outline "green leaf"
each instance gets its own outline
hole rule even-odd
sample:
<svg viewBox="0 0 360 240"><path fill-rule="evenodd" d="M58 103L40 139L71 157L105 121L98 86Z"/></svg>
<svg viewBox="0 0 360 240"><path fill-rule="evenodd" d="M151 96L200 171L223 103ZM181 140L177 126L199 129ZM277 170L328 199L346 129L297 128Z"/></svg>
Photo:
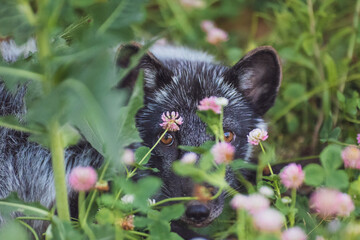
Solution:
<svg viewBox="0 0 360 240"><path fill-rule="evenodd" d="M346 190L346 189L349 185L349 181L347 173L343 170L333 170L326 173L325 185L328 187L332 188L336 188L342 190Z"/></svg>
<svg viewBox="0 0 360 240"><path fill-rule="evenodd" d="M290 207L284 204L280 198L278 200L277 198L275 205L278 210L286 216L290 211Z"/></svg>
<svg viewBox="0 0 360 240"><path fill-rule="evenodd" d="M19 212L25 215L31 216L42 217L50 217L50 212L44 207L38 203L26 203L18 198L17 194L15 193L11 193L7 198L0 200L0 212L2 216L7 216L11 214L13 212Z"/></svg>
<svg viewBox="0 0 360 240"><path fill-rule="evenodd" d="M341 146L337 145L329 145L321 152L320 156L320 160L325 170L335 170L339 168L343 163L342 159L341 158L341 153L342 149Z"/></svg>
<svg viewBox="0 0 360 240"><path fill-rule="evenodd" d="M71 124L67 124L63 126L60 129L63 145L65 148L73 145L77 144L81 137L77 130L70 125Z"/></svg>
<svg viewBox="0 0 360 240"><path fill-rule="evenodd" d="M185 212L185 208L183 204L175 204L173 205L164 207L161 211L161 217L166 221L168 221L180 218L183 214Z"/></svg>
<svg viewBox="0 0 360 240"><path fill-rule="evenodd" d="M24 124L20 124L17 118L13 116L4 116L0 117L0 126L22 132L30 133L35 134L40 134L44 132L45 132L45 130L40 128L33 128L33 129L23 125Z"/></svg>
<svg viewBox="0 0 360 240"><path fill-rule="evenodd" d="M141 137L140 139L139 134L136 128L134 119L137 112L143 105L143 94L144 96L143 87L143 73L141 72L138 77L134 88L131 97L127 106L121 109L121 114L119 136L121 139L125 139L129 142L141 142Z"/></svg>
<svg viewBox="0 0 360 240"><path fill-rule="evenodd" d="M114 223L115 219L115 217L113 211L107 208L101 208L96 214L95 218L98 223L98 224L103 225L108 223L110 224Z"/></svg>
<svg viewBox="0 0 360 240"><path fill-rule="evenodd" d="M327 53L324 56L324 61L323 59L326 68L327 74L327 79L330 84L334 84L338 79L337 68L337 64L336 66L335 62L331 56Z"/></svg>
<svg viewBox="0 0 360 240"><path fill-rule="evenodd" d="M150 148L143 146L139 148L138 148L135 153L135 156L136 164L137 162L140 166L140 162L148 152L149 152ZM145 165L149 161L151 154L147 154L149 155L145 158L141 164L141 165Z"/></svg>
<svg viewBox="0 0 360 240"><path fill-rule="evenodd" d="M30 8L29 1L21 1L3 0L1 1L0 16L0 36L12 36L18 44L24 43L34 32L34 29L28 21L26 13L24 12L26 8ZM31 19L34 20L36 19Z"/></svg>
<svg viewBox="0 0 360 240"><path fill-rule="evenodd" d="M134 199L133 206L139 208L141 211L146 212L149 208L148 203L148 199L150 199L159 189L162 183L160 179L155 177L150 176L150 177L143 178L138 181L139 182L134 183L130 181L127 181L124 179L121 180L121 185L126 194L132 194L134 195Z"/></svg>
<svg viewBox="0 0 360 240"><path fill-rule="evenodd" d="M14 221L11 221L6 223L6 227L4 227L4 224L0 230L0 239L19 239L26 240L30 239L25 227Z"/></svg>
<svg viewBox="0 0 360 240"><path fill-rule="evenodd" d="M173 163L173 168L174 172L180 176L189 177L191 177L194 181L199 182L205 181L204 180L204 175L206 175L206 173L202 170L197 168L195 165L191 164L186 164L179 161L177 161Z"/></svg>
<svg viewBox="0 0 360 240"><path fill-rule="evenodd" d="M329 139L336 140L338 140L339 137L341 132L341 128L339 127L337 127L333 129L330 134Z"/></svg>
<svg viewBox="0 0 360 240"><path fill-rule="evenodd" d="M257 165L243 160L241 159L235 159L237 160L233 160L230 164L230 167L235 171L242 169L246 169L255 170L257 169Z"/></svg>
<svg viewBox="0 0 360 240"><path fill-rule="evenodd" d="M202 154L200 159L199 166L200 169L206 172L207 171L211 169L214 165L214 158L210 151L206 152L207 153Z"/></svg>
<svg viewBox="0 0 360 240"><path fill-rule="evenodd" d="M220 131L220 127L219 129L220 123L220 114L217 114L211 110L206 110L208 111L197 111L197 114L202 121L207 124L207 129L209 132L209 133L219 137Z"/></svg>
<svg viewBox="0 0 360 240"><path fill-rule="evenodd" d="M325 176L325 172L323 168L320 165L316 164L309 164L304 168L305 176L305 183L308 185L315 186L319 186L324 182Z"/></svg>
<svg viewBox="0 0 360 240"><path fill-rule="evenodd" d="M190 146L186 146L182 145L178 146L178 148L185 151L192 152L199 154L203 154L211 149L211 147L216 143L213 141L207 141L199 147Z"/></svg>

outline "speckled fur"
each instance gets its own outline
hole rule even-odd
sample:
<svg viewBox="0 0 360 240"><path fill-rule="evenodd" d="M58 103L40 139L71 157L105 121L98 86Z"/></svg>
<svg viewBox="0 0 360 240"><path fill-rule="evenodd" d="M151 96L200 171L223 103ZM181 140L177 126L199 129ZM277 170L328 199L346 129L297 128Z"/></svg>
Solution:
<svg viewBox="0 0 360 240"><path fill-rule="evenodd" d="M220 64L214 61L212 57L203 53L187 50L183 54L184 48L165 48L169 53L165 54L161 52L162 47L152 48L150 58L145 58L141 66L145 69L145 105L138 113L136 119L137 126L145 145L152 146L162 132L160 115L166 111L177 111L183 117L184 122L179 131L172 134L175 140L172 146L166 146L161 144L156 147L149 162L149 166L157 168L161 171L157 175L163 180L164 184L158 198L161 199L171 197L192 196L194 185L192 180L175 175L172 171L172 163L182 157L185 152L176 147L180 145L199 146L208 140L215 140L206 133L206 126L196 114L198 104L203 98L212 96L223 97L229 99L229 105L224 108L224 131L232 131L236 137L232 143L236 150L235 155L236 159L240 158L249 161L251 156L252 147L247 141L247 134L256 127L267 128L261 116L273 105L281 78L281 68L275 51L271 48L260 49L260 54L265 54L264 57L255 56L258 65L262 68L270 67L268 83L266 78L259 80L265 82L256 82L258 76L264 78L264 69L254 69L250 59L244 58L242 63L236 65L232 68ZM218 198L206 204L210 211L210 215L205 221L198 223L184 217L182 219L189 224L200 227L205 226L219 216L223 208L225 193ZM233 172L228 169L226 179L233 188L242 188L238 183ZM187 206L198 203L189 202ZM192 56L185 57L190 51ZM176 50L183 53L175 54ZM267 96L258 98L262 94ZM250 173L242 172L246 175Z"/></svg>

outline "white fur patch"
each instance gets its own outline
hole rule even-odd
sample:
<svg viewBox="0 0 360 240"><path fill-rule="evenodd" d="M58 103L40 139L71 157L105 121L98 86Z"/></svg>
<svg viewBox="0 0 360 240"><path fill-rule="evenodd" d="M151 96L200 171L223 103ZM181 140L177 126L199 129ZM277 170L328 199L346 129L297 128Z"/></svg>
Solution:
<svg viewBox="0 0 360 240"><path fill-rule="evenodd" d="M17 46L14 40L10 39L5 41L0 41L0 51L2 56L5 61L9 62L13 62L17 60L21 55L25 57L25 58L29 56L30 53L33 53L37 51L36 43L34 38L30 38L27 42L20 46Z"/></svg>
<svg viewBox="0 0 360 240"><path fill-rule="evenodd" d="M214 57L204 52L180 46L162 45L155 45L150 48L150 50L154 55L157 58L161 61L165 60L174 59L193 61L200 62L214 62Z"/></svg>

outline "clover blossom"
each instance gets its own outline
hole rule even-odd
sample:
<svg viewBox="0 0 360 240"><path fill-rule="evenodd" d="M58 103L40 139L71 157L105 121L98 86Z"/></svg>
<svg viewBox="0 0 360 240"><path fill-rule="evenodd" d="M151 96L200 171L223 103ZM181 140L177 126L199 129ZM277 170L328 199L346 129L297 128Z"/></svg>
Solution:
<svg viewBox="0 0 360 240"><path fill-rule="evenodd" d="M218 98L214 96L210 96L212 97L205 98L201 100L198 106L198 110L203 111L212 110L214 113L219 114L221 113L222 106L217 103L217 100Z"/></svg>
<svg viewBox="0 0 360 240"><path fill-rule="evenodd" d="M235 151L235 147L230 144L226 142L218 142L211 148L211 152L214 157L214 161L218 164L227 163L232 162Z"/></svg>
<svg viewBox="0 0 360 240"><path fill-rule="evenodd" d="M357 136L357 142L360 146L360 133L358 133Z"/></svg>
<svg viewBox="0 0 360 240"><path fill-rule="evenodd" d="M192 152L187 152L189 153L185 153L180 160L183 163L188 164L192 164L196 162L198 158L197 154Z"/></svg>
<svg viewBox="0 0 360 240"><path fill-rule="evenodd" d="M215 26L214 22L213 22L209 20L204 20L203 22L202 20L201 26L202 30L207 34L206 39L210 44L216 45L220 43L228 40L228 33L223 30Z"/></svg>
<svg viewBox="0 0 360 240"><path fill-rule="evenodd" d="M346 168L360 169L360 150L358 147L354 146L348 146L342 151L341 155L344 162L345 169Z"/></svg>
<svg viewBox="0 0 360 240"><path fill-rule="evenodd" d="M80 166L73 168L70 173L68 180L71 187L76 191L88 191L94 187L97 181L97 174L93 167L89 167L91 166L85 167Z"/></svg>
<svg viewBox="0 0 360 240"><path fill-rule="evenodd" d="M319 188L311 195L309 203L310 208L317 214L322 218L326 219L326 218L338 216L343 216L341 217L349 216L351 212L355 209L354 204L350 196L346 194L334 189L324 188Z"/></svg>
<svg viewBox="0 0 360 240"><path fill-rule="evenodd" d="M252 144L253 145L257 145L261 142L259 141L265 141L268 137L268 132L262 129L258 128L251 130L248 136L247 134L248 143Z"/></svg>
<svg viewBox="0 0 360 240"><path fill-rule="evenodd" d="M121 159L123 163L129 166L133 165L135 162L135 156L134 152L130 149L125 149Z"/></svg>
<svg viewBox="0 0 360 240"><path fill-rule="evenodd" d="M303 230L299 227L293 227L286 230L282 233L281 240L306 240L307 238L307 236Z"/></svg>
<svg viewBox="0 0 360 240"><path fill-rule="evenodd" d="M276 210L271 208L269 208L262 211L260 211L256 213L253 217L253 222L256 228L260 231L270 233L280 232L285 220L283 214Z"/></svg>
<svg viewBox="0 0 360 240"><path fill-rule="evenodd" d="M171 132L177 131L181 128L178 127L183 123L183 119L180 115L179 117L179 113L177 112L172 111L170 115L170 112L168 111L165 113L166 112L162 113L162 114L161 118L163 122L159 125L164 129L168 129L168 131L173 131Z"/></svg>
<svg viewBox="0 0 360 240"><path fill-rule="evenodd" d="M283 169L279 176L280 176L281 182L286 188L296 189L302 185L304 181L305 175L305 174L302 169L301 165L298 165L294 163L292 163L283 168Z"/></svg>

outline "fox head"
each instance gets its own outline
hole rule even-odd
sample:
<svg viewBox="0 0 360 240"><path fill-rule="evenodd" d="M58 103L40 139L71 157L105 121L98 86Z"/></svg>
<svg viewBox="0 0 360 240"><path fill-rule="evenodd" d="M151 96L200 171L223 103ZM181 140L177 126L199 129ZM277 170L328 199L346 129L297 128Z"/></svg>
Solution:
<svg viewBox="0 0 360 240"><path fill-rule="evenodd" d="M264 46L250 52L230 68L213 61L212 57L203 53L182 48L166 47L157 47L143 56L137 68L128 74L124 81L132 82L140 68L144 70L144 107L139 110L136 116L136 125L145 146L153 146L165 129L160 126L162 113L168 111L177 111L184 120L179 131L166 133L159 145L155 148L148 163L150 167L159 169L159 173L152 173L162 179L163 185L160 192L157 196L158 200L171 197L193 196L195 185L191 179L177 176L172 170L172 162L181 159L186 152L178 148L179 145L194 146L201 146L204 142L215 138L206 132L206 124L202 122L196 113L199 102L206 97L214 96L227 98L230 102L224 109L224 117L223 126L225 134L232 137L229 142L236 148L234 159L242 159L249 160L252 152L251 146L247 141L247 134L253 129L259 127L266 127L262 117L274 103L282 78L281 64L278 55L272 47ZM191 225L199 227L205 226L219 216L222 211L225 197L224 192L217 199L204 203L197 201L191 201L186 204L186 211L182 220ZM121 48L117 64L124 68L128 65L130 56L140 51L140 47L136 45L126 45ZM228 168L226 175L227 182L235 188L240 188L234 173ZM206 183L202 183L214 195L218 189L211 187Z"/></svg>

